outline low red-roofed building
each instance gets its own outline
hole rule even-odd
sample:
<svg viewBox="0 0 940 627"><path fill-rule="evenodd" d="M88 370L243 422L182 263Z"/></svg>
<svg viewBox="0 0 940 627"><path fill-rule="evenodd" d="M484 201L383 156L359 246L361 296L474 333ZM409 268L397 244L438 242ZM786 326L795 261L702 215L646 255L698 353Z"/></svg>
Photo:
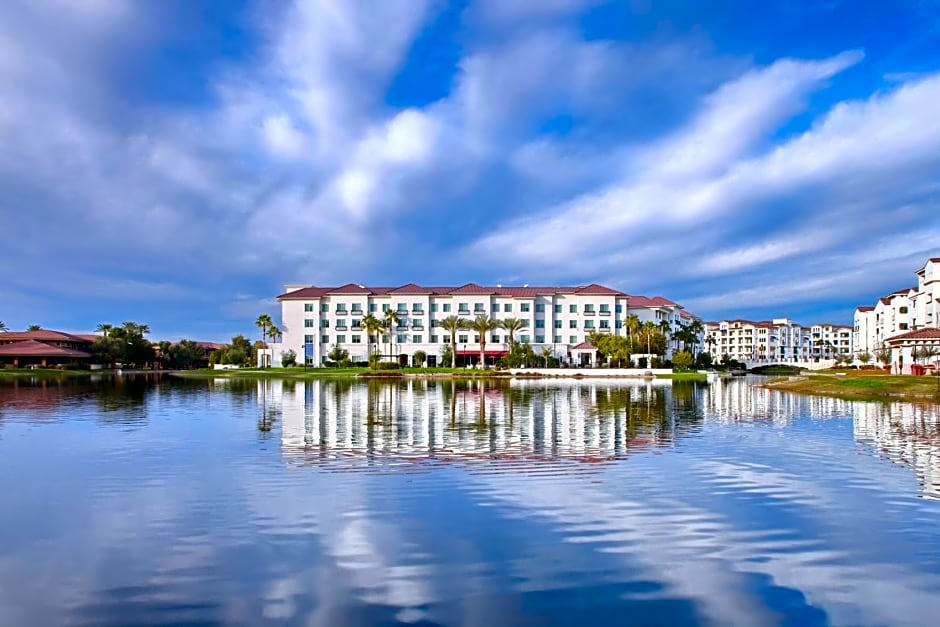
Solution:
<svg viewBox="0 0 940 627"><path fill-rule="evenodd" d="M34 331L12 332L0 333L0 366L15 367L66 365L80 363L87 363L91 356L91 347L94 336L72 334L51 330L41 329Z"/></svg>

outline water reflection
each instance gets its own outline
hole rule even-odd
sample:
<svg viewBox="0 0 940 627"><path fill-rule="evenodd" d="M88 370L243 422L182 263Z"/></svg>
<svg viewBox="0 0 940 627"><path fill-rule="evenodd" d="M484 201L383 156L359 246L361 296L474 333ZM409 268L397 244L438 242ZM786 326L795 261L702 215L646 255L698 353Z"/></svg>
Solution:
<svg viewBox="0 0 940 627"><path fill-rule="evenodd" d="M653 447L669 446L702 421L695 385L584 383L573 385L535 381L500 382L443 380L407 380L398 382L366 381L258 382L258 398L265 416L274 412L281 417L281 447L297 461L332 460L351 461L351 455L384 456L441 461L547 459L599 463Z"/></svg>

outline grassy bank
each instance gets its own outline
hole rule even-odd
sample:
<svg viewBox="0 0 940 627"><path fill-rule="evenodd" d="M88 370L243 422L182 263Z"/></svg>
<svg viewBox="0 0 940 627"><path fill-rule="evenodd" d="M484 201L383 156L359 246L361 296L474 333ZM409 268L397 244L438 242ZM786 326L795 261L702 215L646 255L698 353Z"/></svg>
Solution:
<svg viewBox="0 0 940 627"><path fill-rule="evenodd" d="M681 380L698 380L703 381L707 380L707 374L695 372L677 372L679 373L663 374L658 374L654 377L658 379Z"/></svg>
<svg viewBox="0 0 940 627"><path fill-rule="evenodd" d="M480 377L508 376L508 373L498 373L492 370L484 371L459 368L406 368L395 370L374 370L364 367L352 367L348 368L269 368L265 369L247 368L235 370L223 370L203 369L174 372L173 376L188 378L235 378L258 379L320 379L368 377L383 378L406 377L414 376L421 377L471 378Z"/></svg>
<svg viewBox="0 0 940 627"><path fill-rule="evenodd" d="M87 377L95 375L111 375L115 372L112 370L67 370L50 368L42 369L8 368L4 369L0 369L0 379L7 378L26 378L30 377L37 378L76 378Z"/></svg>
<svg viewBox="0 0 940 627"><path fill-rule="evenodd" d="M763 387L801 393L828 396L846 399L890 401L911 401L940 403L940 384L937 377L891 375L882 373L860 372L850 371L841 376L837 374L812 374L803 376L777 379L766 382Z"/></svg>

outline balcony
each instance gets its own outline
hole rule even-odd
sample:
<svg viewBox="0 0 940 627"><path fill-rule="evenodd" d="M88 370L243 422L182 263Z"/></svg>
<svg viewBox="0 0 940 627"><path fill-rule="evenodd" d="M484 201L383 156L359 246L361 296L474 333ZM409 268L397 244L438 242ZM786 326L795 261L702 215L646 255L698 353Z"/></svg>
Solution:
<svg viewBox="0 0 940 627"><path fill-rule="evenodd" d="M584 310L583 315L588 316L594 316L596 312L592 311L585 311Z"/></svg>
<svg viewBox="0 0 940 627"><path fill-rule="evenodd" d="M344 310L336 309L334 312L335 315L347 315L349 312L347 310L343 309Z"/></svg>
<svg viewBox="0 0 940 627"><path fill-rule="evenodd" d="M610 310L606 311L602 310L598 312L600 316L610 316L611 314Z"/></svg>
<svg viewBox="0 0 940 627"><path fill-rule="evenodd" d="M425 312L422 310L412 310L411 313L412 316L420 316L424 315Z"/></svg>

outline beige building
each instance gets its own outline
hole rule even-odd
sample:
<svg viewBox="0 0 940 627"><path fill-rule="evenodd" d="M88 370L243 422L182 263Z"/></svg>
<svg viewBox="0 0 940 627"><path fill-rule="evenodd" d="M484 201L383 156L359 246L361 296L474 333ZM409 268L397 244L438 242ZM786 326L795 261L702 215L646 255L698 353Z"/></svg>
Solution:
<svg viewBox="0 0 940 627"><path fill-rule="evenodd" d="M852 328L846 325L822 324L803 326L788 318L777 318L766 321L754 321L742 319L727 320L705 323L705 348L715 361L721 361L725 355L738 361L771 363L790 362L807 362L832 359L852 352Z"/></svg>

